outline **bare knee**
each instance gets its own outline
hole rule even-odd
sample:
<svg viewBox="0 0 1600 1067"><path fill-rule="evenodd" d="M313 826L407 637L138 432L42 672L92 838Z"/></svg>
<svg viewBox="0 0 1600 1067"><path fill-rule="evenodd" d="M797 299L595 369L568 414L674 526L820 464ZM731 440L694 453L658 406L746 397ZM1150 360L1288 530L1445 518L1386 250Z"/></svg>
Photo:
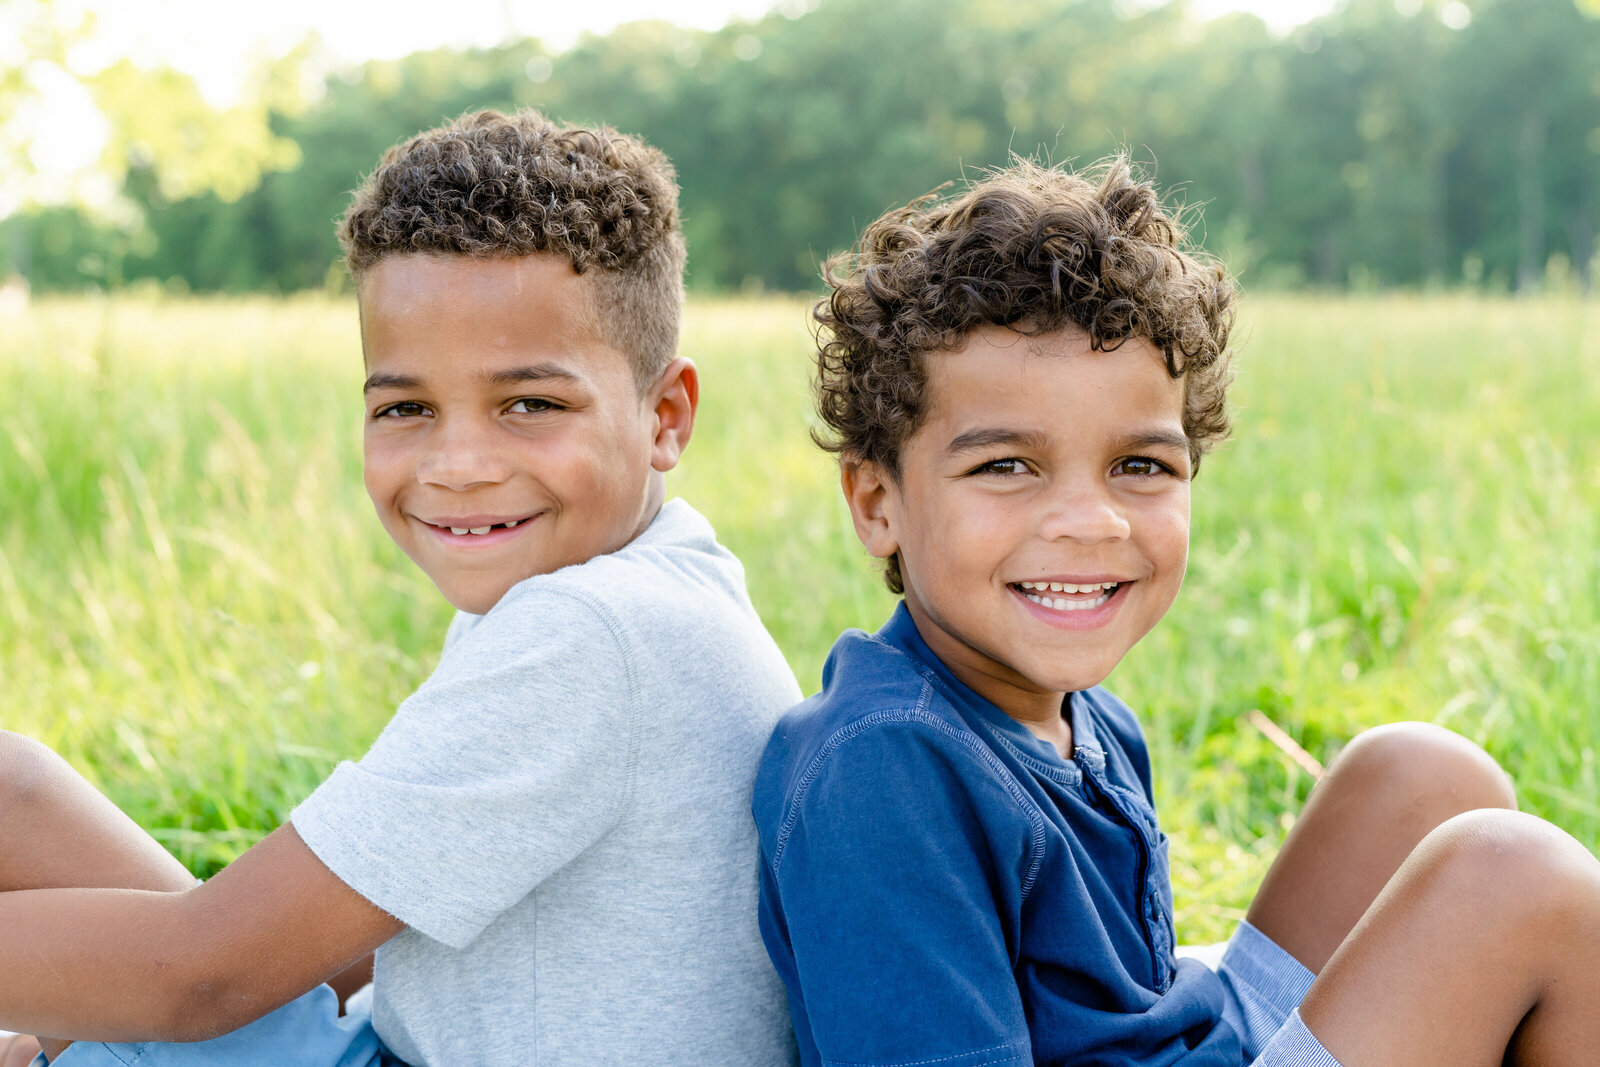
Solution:
<svg viewBox="0 0 1600 1067"><path fill-rule="evenodd" d="M29 825L41 811L55 809L81 780L76 770L50 747L28 736L0 729L0 826L7 827L7 836L18 825Z"/></svg>
<svg viewBox="0 0 1600 1067"><path fill-rule="evenodd" d="M1600 863L1586 848L1559 828L1534 816L1510 810L1481 809L1458 814L1432 831L1416 849L1411 862L1429 889L1450 900L1471 904L1483 928L1497 925L1503 934L1536 940L1600 935Z"/></svg>
<svg viewBox="0 0 1600 1067"><path fill-rule="evenodd" d="M1435 824L1458 813L1479 808L1516 808L1516 797L1509 777L1481 747L1457 733L1429 723L1403 722L1380 726L1361 733L1346 746L1329 770L1328 781L1340 780L1382 801L1391 808L1431 813Z"/></svg>
<svg viewBox="0 0 1600 1067"><path fill-rule="evenodd" d="M7 818L26 806L39 800L48 790L51 780L61 772L61 759L45 745L29 737L6 730L0 730L0 818Z"/></svg>

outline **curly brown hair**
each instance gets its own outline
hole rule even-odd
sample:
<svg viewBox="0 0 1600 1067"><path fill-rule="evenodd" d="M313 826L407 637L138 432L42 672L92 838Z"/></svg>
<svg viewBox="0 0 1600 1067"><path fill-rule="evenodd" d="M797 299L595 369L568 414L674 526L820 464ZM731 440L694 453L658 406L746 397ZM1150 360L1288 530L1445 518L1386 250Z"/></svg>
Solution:
<svg viewBox="0 0 1600 1067"><path fill-rule="evenodd" d="M356 191L338 230L348 268L359 285L365 273L386 256L407 253L466 255L481 258L547 253L565 256L577 273L593 275L594 325L602 339L631 358L638 388L645 390L676 353L683 295L685 248L680 228L675 171L663 152L608 127L560 126L531 109L508 115L485 109L423 133L386 151L377 168Z"/></svg>
<svg viewBox="0 0 1600 1067"><path fill-rule="evenodd" d="M953 197L933 193L888 212L866 228L854 250L829 259L823 274L832 291L812 309L819 329L815 382L816 407L826 429L812 433L818 444L848 463L869 461L897 479L901 450L927 416L927 353L958 349L974 329L994 324L1035 336L1074 326L1086 332L1095 351L1113 351L1130 337L1147 338L1163 355L1169 374L1184 379L1184 426L1195 471L1203 454L1230 432L1225 395L1232 376L1227 345L1233 321L1234 285L1219 261L1189 246L1182 212L1166 207L1153 187L1120 155L1078 174L1024 160L986 174ZM898 558L886 561L885 580L893 592L903 592Z"/></svg>

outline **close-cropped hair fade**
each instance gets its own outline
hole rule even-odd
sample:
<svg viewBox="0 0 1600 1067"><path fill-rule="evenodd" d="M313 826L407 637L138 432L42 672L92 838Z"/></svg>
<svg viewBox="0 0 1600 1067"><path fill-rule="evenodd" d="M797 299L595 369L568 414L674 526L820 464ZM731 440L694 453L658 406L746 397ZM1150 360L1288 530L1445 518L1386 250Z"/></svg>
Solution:
<svg viewBox="0 0 1600 1067"><path fill-rule="evenodd" d="M485 109L422 133L386 151L378 166L356 191L338 230L348 269L359 287L366 273L384 258L396 254L462 255L485 258L546 253L565 257L576 272L589 278L594 328L601 339L629 357L637 387L644 392L676 354L682 308L685 248L680 225L675 171L665 155L642 141L606 127L561 126L530 109L508 115Z"/></svg>
<svg viewBox="0 0 1600 1067"><path fill-rule="evenodd" d="M1233 321L1235 286L1219 261L1190 246L1181 213L1164 205L1154 186L1119 155L1078 173L1023 160L985 174L949 196L935 192L889 211L865 228L855 248L828 260L823 275L832 291L812 309L819 328L814 387L821 427L812 437L846 464L868 461L897 480L902 448L927 418L927 355L960 348L969 334L987 324L1040 336L1072 325L1088 333L1093 351L1112 352L1130 337L1145 338L1160 352L1171 376L1184 379L1184 427L1195 472L1203 454L1229 434L1226 394L1231 375L1228 341ZM886 561L885 580L894 593L904 592L897 557Z"/></svg>

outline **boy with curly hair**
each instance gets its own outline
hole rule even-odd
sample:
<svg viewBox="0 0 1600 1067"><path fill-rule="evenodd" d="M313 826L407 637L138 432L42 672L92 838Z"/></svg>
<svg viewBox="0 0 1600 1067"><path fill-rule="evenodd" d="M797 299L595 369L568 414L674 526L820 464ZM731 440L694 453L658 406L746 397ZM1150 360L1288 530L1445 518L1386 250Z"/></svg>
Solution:
<svg viewBox="0 0 1600 1067"><path fill-rule="evenodd" d="M878 633L845 632L826 663L822 690L782 719L758 770L754 808L762 844L761 930L787 990L805 1065L1312 1065L1590 1064L1600 1043L1600 864L1561 831L1516 811L1508 779L1485 753L1458 735L1422 723L1382 726L1351 741L1312 795L1215 971L1175 953L1166 841L1155 816L1148 751L1133 713L1099 684L1174 602L1186 565L1191 481L1206 450L1225 436L1233 288L1219 264L1186 248L1183 225L1121 160L1083 176L1021 162L949 198L926 197L873 222L852 255L830 263L816 382L818 406L858 535L904 601Z"/></svg>
<svg viewBox="0 0 1600 1067"><path fill-rule="evenodd" d="M664 477L690 440L698 396L697 369L676 353L684 258L672 168L657 150L606 128L561 128L533 113L470 115L391 150L355 197L340 232L358 291L366 369L364 483L386 530L459 611L437 670L401 707L362 760L343 764L276 830L203 886L50 752L13 734L0 740L0 1026L67 1039L45 1043L55 1065L274 1065L783 1064L794 1057L782 990L758 940L750 784L760 749L780 712L800 697L791 672L747 600L741 567L692 507L664 497ZM371 999L342 1018L327 981L376 949Z"/></svg>

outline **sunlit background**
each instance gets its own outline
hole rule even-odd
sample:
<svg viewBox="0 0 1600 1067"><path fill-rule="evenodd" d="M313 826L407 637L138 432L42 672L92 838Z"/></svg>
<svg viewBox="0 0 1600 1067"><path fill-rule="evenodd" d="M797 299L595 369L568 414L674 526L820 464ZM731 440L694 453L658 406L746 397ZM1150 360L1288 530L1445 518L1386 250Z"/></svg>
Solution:
<svg viewBox="0 0 1600 1067"><path fill-rule="evenodd" d="M0 271L39 290L121 285L141 279L192 290L295 290L338 283L330 220L384 145L469 108L533 106L570 121L606 121L661 145L679 166L696 289L812 288L821 257L847 244L857 223L968 168L999 162L1010 152L1085 160L1125 148L1205 210L1204 240L1256 288L1461 286L1505 290L1589 285L1600 213L1600 2L1591 0L1207 0L704 0L562 4L508 0L373 5L302 0L239 5L190 0L4 0L0 31Z"/></svg>
<svg viewBox="0 0 1600 1067"><path fill-rule="evenodd" d="M681 348L702 367L704 390L692 450L670 480L744 561L752 601L808 691L840 629L878 624L891 602L850 528L830 461L809 440L807 309L822 261L885 209L1015 153L1086 162L1121 149L1145 164L1244 285L1236 339L1235 433L1197 480L1190 570L1179 603L1108 681L1147 724L1185 940L1226 937L1309 788L1312 774L1284 737L1325 763L1359 729L1403 717L1441 722L1481 742L1515 775L1524 806L1600 846L1600 303L1592 295L1600 217L1600 0L834 0L318 2L0 0L0 653L0 726L37 736L63 753L198 873L212 872L283 819L339 759L357 756L434 663L450 609L384 535L360 489L361 359L353 299L333 234L350 192L392 143L476 107L534 107L573 123L608 122L664 148L679 170L692 290Z"/></svg>

